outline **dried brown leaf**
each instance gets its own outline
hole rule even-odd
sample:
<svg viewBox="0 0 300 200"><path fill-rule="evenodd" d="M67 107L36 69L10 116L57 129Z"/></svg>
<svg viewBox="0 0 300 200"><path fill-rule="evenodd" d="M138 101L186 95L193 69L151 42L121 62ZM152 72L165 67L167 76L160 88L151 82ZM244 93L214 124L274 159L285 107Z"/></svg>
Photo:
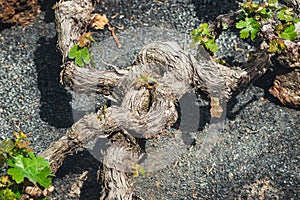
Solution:
<svg viewBox="0 0 300 200"><path fill-rule="evenodd" d="M107 18L105 14L95 14L92 18L91 27L96 30L103 30L105 26L109 24L109 20Z"/></svg>
<svg viewBox="0 0 300 200"><path fill-rule="evenodd" d="M27 186L25 189L25 193L26 193L32 197L41 197L42 193L42 191L39 187L35 186Z"/></svg>
<svg viewBox="0 0 300 200"><path fill-rule="evenodd" d="M219 100L220 102L219 98L216 98L212 97L211 100L211 107L210 111L211 117L218 118L220 118L222 116L223 110L222 105L221 107Z"/></svg>

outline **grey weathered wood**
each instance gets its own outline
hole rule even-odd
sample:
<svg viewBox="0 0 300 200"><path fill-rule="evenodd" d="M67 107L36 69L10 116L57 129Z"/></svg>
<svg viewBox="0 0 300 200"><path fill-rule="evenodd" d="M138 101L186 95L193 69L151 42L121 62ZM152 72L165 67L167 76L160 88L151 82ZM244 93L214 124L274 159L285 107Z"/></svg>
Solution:
<svg viewBox="0 0 300 200"><path fill-rule="evenodd" d="M64 137L54 143L40 155L50 160L52 171L55 173L67 155L75 149L81 146L88 147L90 141L97 139L108 141L107 153L103 160L103 188L100 199L132 199L133 195L130 182L132 167L138 160L139 147L135 137L150 139L159 136L163 136L167 128L175 123L178 118L178 114L176 110L176 102L187 92L196 92L201 91L208 94L208 97L220 99L221 103L230 99L233 93L264 73L269 67L269 55L264 51L260 52L256 59L243 69L239 68L231 68L216 63L210 60L201 59L197 60L190 54L182 50L176 43L168 42L157 42L146 45L137 56L132 68L121 72L117 70L107 71L77 67L73 61L65 61L70 48L87 29L93 8L91 0L76 0L72 1L60 1L55 12L58 34L58 45L64 57L62 76L63 81L78 93L102 93L112 100L113 105L106 109L101 109L96 113L85 116L73 125Z"/></svg>
<svg viewBox="0 0 300 200"><path fill-rule="evenodd" d="M70 151L80 146L85 145L95 138L108 138L117 132L121 133L123 139L119 140L119 146L111 146L108 152L108 156L104 157L104 187L102 195L103 199L130 199L133 195L130 188L129 178L127 174L112 167L111 162L119 160L130 160L124 152L138 153L138 149L127 149L128 143L126 139L128 133L133 136L131 140L131 145L136 145L134 137L146 138L150 139L164 133L168 127L175 123L178 118L178 114L176 110L176 102L187 92L197 91L200 89L208 93L210 97L216 97L223 101L228 100L231 96L232 92L239 88L240 84L244 82L248 82L251 78L246 71L239 69L230 69L211 61L204 60L198 61L191 55L180 48L176 43L160 42L156 42L145 46L138 55L134 65L131 70L126 74L121 75L113 71L96 71L93 69L78 68L71 64L72 69L65 69L65 74L71 75L66 79L71 79L71 87L78 92L90 92L101 91L102 88L109 97L115 101L114 105L106 109L99 110L98 114L87 115L74 124L65 137L54 143L42 155L50 161L53 172L55 172ZM151 89L147 87L147 81L143 82L138 81L144 74L156 80ZM127 166L127 172L133 165L137 159L133 159ZM99 84L100 79L104 85L110 83L105 86ZM119 152L110 155L111 152ZM110 79L114 76L114 80Z"/></svg>
<svg viewBox="0 0 300 200"><path fill-rule="evenodd" d="M68 53L70 49L77 41L80 35L81 35L87 31L88 26L91 21L91 14L94 9L94 7L91 0L74 0L68 1L64 0L60 0L60 1L56 3L55 16L56 23L56 27L58 34L58 46L61 51L63 57L63 61L65 61L67 57Z"/></svg>

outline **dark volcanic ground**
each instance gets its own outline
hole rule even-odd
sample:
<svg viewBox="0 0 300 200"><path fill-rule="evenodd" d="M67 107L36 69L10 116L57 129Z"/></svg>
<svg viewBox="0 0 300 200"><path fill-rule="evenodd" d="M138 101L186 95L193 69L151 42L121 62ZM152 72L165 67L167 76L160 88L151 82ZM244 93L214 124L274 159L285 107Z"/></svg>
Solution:
<svg viewBox="0 0 300 200"><path fill-rule="evenodd" d="M210 137L211 131L207 124L202 131L195 134L196 144L162 169L134 178L134 189L136 194L145 199L175 199L300 199L299 138L300 127L299 125L300 111L288 108L281 105L268 94L268 88L272 82L272 74L269 73L253 84L244 92L235 97L228 106L228 115L224 122L224 128L217 137L217 144L208 154L201 152L205 139ZM52 6L55 1L41 1L42 13L34 20L34 24L24 27L16 27L5 29L0 32L0 84L0 137L4 138L12 135L13 130L21 129L32 137L32 146L39 153L64 134L68 127L73 124L75 115L73 111L77 109L78 104L71 92L59 83L60 62L61 58L56 48L56 34ZM172 30L172 36L167 35L167 39L171 39L187 34L201 22L212 21L217 15L227 13L237 9L238 5L237 1L183 0L122 0L105 0L96 8L101 12L106 14L111 21L112 25L125 28L118 31L118 35L127 48L136 48L148 41L155 40L157 35ZM55 177L53 183L56 189L48 199L73 199L90 200L99 198L99 187L96 173L99 162L95 159L85 150L79 150L77 154L68 157L64 164ZM243 42L238 40L235 33L224 34L219 42L221 46L218 56L226 56L234 44ZM95 33L95 38L103 44L109 45L110 34L107 30L100 33ZM135 32L135 37L140 38L136 43L132 42L128 36L129 31ZM164 30L159 34L155 33L156 29L150 29L154 26ZM116 57L125 56L115 51ZM115 19L110 18L119 12ZM141 29L146 31L136 31Z"/></svg>

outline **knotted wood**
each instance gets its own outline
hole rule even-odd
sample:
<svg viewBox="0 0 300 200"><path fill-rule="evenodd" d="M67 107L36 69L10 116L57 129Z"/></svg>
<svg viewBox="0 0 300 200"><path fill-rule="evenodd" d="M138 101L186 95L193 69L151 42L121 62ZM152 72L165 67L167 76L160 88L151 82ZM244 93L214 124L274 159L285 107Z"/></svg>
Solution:
<svg viewBox="0 0 300 200"><path fill-rule="evenodd" d="M154 138L167 132L167 128L173 125L178 120L178 113L175 107L179 100L186 92L196 92L200 90L206 92L209 97L214 97L224 101L228 100L232 94L241 84L250 81L249 73L241 69L231 69L208 60L197 60L190 54L182 50L176 43L168 42L154 42L144 47L138 55L131 70L122 75L114 71L103 71L92 69L78 68L72 63L65 70L65 80L69 80L72 88L78 92L88 93L97 91L106 94L113 101L112 106L106 109L101 109L95 114L87 115L74 124L66 135L41 154L51 162L52 171L55 172L70 151L80 146L89 146L90 141L97 139L102 139L106 141L108 148L103 162L104 166L104 177L102 199L131 199L132 195L128 174L132 174L132 166L139 161L139 148L136 138L144 138L149 139ZM123 164L117 167L113 163Z"/></svg>
<svg viewBox="0 0 300 200"><path fill-rule="evenodd" d="M101 199L115 199L122 200L134 198L131 187L130 178L132 174L134 164L138 163L140 159L141 148L137 140L141 138L149 140L156 137L170 137L166 134L168 128L178 120L179 114L176 109L179 100L186 92L205 93L208 98L220 100L220 105L230 99L233 93L246 85L252 80L262 75L269 67L269 55L263 51L244 68L230 68L200 57L196 59L189 53L182 50L178 44L171 42L155 42L145 46L137 56L133 66L127 70L114 70L108 71L77 67L73 61L64 61L61 80L73 90L79 93L100 93L106 95L113 103L108 109L104 107L94 114L87 115L74 124L61 139L55 142L47 149L41 155L50 161L53 174L58 169L67 155L73 150L81 146L87 148L94 156L102 159L103 166L102 179L103 186L102 188ZM80 35L87 30L92 10L92 1L73 0L75 1L60 1L55 12L58 32L59 33L58 44L65 59L71 46L75 43ZM105 149L96 149L105 145ZM222 115L223 109L218 108L221 113ZM101 145L95 145L99 141Z"/></svg>

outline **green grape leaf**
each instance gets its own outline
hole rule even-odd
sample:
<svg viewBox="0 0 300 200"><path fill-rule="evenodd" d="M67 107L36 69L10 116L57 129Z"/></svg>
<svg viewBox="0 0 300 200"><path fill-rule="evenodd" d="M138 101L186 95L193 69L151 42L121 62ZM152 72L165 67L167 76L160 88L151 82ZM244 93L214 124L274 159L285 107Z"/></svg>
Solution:
<svg viewBox="0 0 300 200"><path fill-rule="evenodd" d="M75 57L75 62L78 66L83 67L84 63L83 64L83 60L80 54L81 54L79 51L79 56Z"/></svg>
<svg viewBox="0 0 300 200"><path fill-rule="evenodd" d="M265 15L269 14L268 13L266 8L262 8L260 12L261 14Z"/></svg>
<svg viewBox="0 0 300 200"><path fill-rule="evenodd" d="M143 166L140 172L141 175L144 175L146 172L145 168Z"/></svg>
<svg viewBox="0 0 300 200"><path fill-rule="evenodd" d="M286 27L283 32L279 34L280 37L284 39L291 40L295 40L297 37L297 33L295 31L295 26L293 25L289 25L291 26Z"/></svg>
<svg viewBox="0 0 300 200"><path fill-rule="evenodd" d="M199 26L200 27L191 31L191 35L195 37L192 37L197 41L195 42L199 42L203 36L207 36L212 37L212 35L211 35L208 23L202 23L204 24L200 24Z"/></svg>
<svg viewBox="0 0 300 200"><path fill-rule="evenodd" d="M244 39L249 37L250 33L251 32L247 29L242 29L240 32L240 37Z"/></svg>
<svg viewBox="0 0 300 200"><path fill-rule="evenodd" d="M192 31L191 32L192 37L192 41L200 44L206 48L209 51L213 53L214 53L217 51L218 47L216 43L215 42L215 38L211 32L210 33L210 29L208 23L202 23L204 24L200 24L199 28L195 29ZM228 24L222 24L225 26Z"/></svg>
<svg viewBox="0 0 300 200"><path fill-rule="evenodd" d="M29 153L29 157L24 157L23 155L19 155L10 160L8 160L8 164L11 168L7 169L7 174L11 175L13 180L15 180L17 184L19 184L24 181L24 178L28 178L28 180L35 184L37 184L37 183L43 187L46 188L51 185L51 178L49 178L51 175L50 165L48 161L41 157L36 157L32 154L34 153Z"/></svg>
<svg viewBox="0 0 300 200"><path fill-rule="evenodd" d="M200 27L201 35L204 35L211 36L211 33L210 32L208 23L202 23L204 24L200 24Z"/></svg>
<svg viewBox="0 0 300 200"><path fill-rule="evenodd" d="M205 44L205 47L210 50L210 51L214 53L218 50L218 46L215 42L214 39L212 39L208 40Z"/></svg>
<svg viewBox="0 0 300 200"><path fill-rule="evenodd" d="M136 177L140 174L143 175L147 172L146 171L145 168L141 165L139 164L134 164L133 167L133 176Z"/></svg>
<svg viewBox="0 0 300 200"><path fill-rule="evenodd" d="M294 20L294 13L292 8L285 8L287 7L280 9L277 14L278 14L278 18L283 21L289 22Z"/></svg>
<svg viewBox="0 0 300 200"><path fill-rule="evenodd" d="M70 50L68 54L68 56L70 59L74 59L74 58L78 57L78 51L79 47L76 43Z"/></svg>
<svg viewBox="0 0 300 200"><path fill-rule="evenodd" d="M251 18L246 17L245 20L246 21L240 20L240 21L236 23L236 28L241 29L243 29L240 32L240 37L245 39L246 38L250 37L253 42L254 40L257 36L257 34L259 31L261 26L255 19L251 17Z"/></svg>
<svg viewBox="0 0 300 200"><path fill-rule="evenodd" d="M260 15L262 19L272 18L272 13L273 13L271 9L268 9L264 7L265 8L262 8L261 12L260 10Z"/></svg>
<svg viewBox="0 0 300 200"><path fill-rule="evenodd" d="M278 0L269 0L267 1L269 2L265 3L266 7L268 7L269 9L273 9L271 8L276 9L278 8Z"/></svg>
<svg viewBox="0 0 300 200"><path fill-rule="evenodd" d="M192 30L190 34L194 36L198 35L199 29L196 29Z"/></svg>
<svg viewBox="0 0 300 200"><path fill-rule="evenodd" d="M241 20L237 23L236 24L236 28L240 29L245 28L247 27L247 23L245 21Z"/></svg>
<svg viewBox="0 0 300 200"><path fill-rule="evenodd" d="M268 0L268 3L278 3L278 0Z"/></svg>
<svg viewBox="0 0 300 200"><path fill-rule="evenodd" d="M75 57L75 62L78 66L83 67L84 63L89 64L91 62L90 57L90 53L87 46L82 48L77 44L70 49L68 56L70 59L74 59Z"/></svg>
<svg viewBox="0 0 300 200"><path fill-rule="evenodd" d="M90 62L90 55L89 51L87 47L83 47L85 48L81 49L81 55L83 59L83 61L87 64L91 63Z"/></svg>

